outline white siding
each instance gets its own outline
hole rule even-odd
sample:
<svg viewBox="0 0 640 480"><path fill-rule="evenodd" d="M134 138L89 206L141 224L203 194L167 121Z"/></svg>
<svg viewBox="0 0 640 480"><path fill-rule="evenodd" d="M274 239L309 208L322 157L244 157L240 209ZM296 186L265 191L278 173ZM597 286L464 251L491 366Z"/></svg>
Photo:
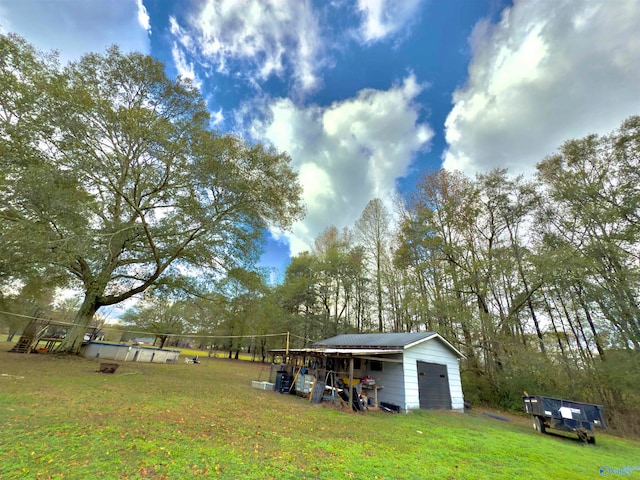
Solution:
<svg viewBox="0 0 640 480"><path fill-rule="evenodd" d="M447 370L451 400L452 410L464 410L463 398L458 359L456 355L438 339L434 338L410 348L405 351L403 358L405 393L405 398L404 402L401 406L404 410L416 409L420 407L418 384L417 365L418 361L443 365L447 365Z"/></svg>
<svg viewBox="0 0 640 480"><path fill-rule="evenodd" d="M160 350L137 347L137 346L118 345L96 342L91 342L83 349L83 356L87 357L113 360L118 361L133 361L142 362L165 363L175 363L181 352L174 350Z"/></svg>
<svg viewBox="0 0 640 480"><path fill-rule="evenodd" d="M404 402L404 382L403 367L402 363L390 362L382 361L382 371L374 371L366 373L376 380L376 385L384 387L378 390L378 402L387 402L403 408ZM398 360L402 359L401 354L381 357L382 358L388 358Z"/></svg>

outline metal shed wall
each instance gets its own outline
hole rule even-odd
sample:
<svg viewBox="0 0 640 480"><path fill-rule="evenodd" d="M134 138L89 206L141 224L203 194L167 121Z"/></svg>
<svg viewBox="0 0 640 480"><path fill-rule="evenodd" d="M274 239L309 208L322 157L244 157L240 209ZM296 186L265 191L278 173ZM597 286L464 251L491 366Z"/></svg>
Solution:
<svg viewBox="0 0 640 480"><path fill-rule="evenodd" d="M378 393L378 402L387 402L403 408L404 402L405 381L404 380L402 363L388 362L383 361L382 364L383 371L367 372L371 377L375 378L378 384L384 386ZM390 355L384 357L402 361L402 354Z"/></svg>
<svg viewBox="0 0 640 480"><path fill-rule="evenodd" d="M426 341L407 349L403 355L404 401L401 405L405 410L416 409L420 409L417 363L418 361L446 365L450 391L451 395L451 404L453 410L464 411L464 400L461 382L458 358L452 351L436 338Z"/></svg>

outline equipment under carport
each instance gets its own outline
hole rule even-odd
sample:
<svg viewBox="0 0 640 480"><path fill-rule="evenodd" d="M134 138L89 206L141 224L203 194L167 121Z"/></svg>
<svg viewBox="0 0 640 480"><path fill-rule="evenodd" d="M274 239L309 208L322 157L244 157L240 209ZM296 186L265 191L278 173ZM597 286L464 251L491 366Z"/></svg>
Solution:
<svg viewBox="0 0 640 480"><path fill-rule="evenodd" d="M289 393L292 383L292 377L288 372L284 371L278 371L276 375L275 384L275 391L281 393Z"/></svg>

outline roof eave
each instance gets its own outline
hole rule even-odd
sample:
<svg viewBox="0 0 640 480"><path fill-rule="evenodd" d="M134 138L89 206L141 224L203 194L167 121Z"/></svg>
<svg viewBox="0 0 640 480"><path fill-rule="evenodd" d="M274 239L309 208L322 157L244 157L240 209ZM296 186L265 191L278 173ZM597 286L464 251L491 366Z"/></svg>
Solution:
<svg viewBox="0 0 640 480"><path fill-rule="evenodd" d="M437 333L432 334L434 335L429 336L406 345L404 347L405 350L435 338L439 339L443 344L459 357L457 358L466 359L466 356L464 355L451 344L443 337Z"/></svg>
<svg viewBox="0 0 640 480"><path fill-rule="evenodd" d="M289 354L302 354L335 355L344 355L361 356L376 355L399 354L403 353L403 349L383 349L361 348L332 348L323 347L319 348L290 349ZM270 352L279 353L286 353L286 350L282 349L275 349Z"/></svg>

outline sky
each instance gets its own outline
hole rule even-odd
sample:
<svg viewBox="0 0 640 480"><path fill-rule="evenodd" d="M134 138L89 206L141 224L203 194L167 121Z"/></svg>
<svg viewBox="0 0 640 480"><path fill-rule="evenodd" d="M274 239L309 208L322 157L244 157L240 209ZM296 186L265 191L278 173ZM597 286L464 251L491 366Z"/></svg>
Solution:
<svg viewBox="0 0 640 480"><path fill-rule="evenodd" d="M511 174L533 175L536 163L554 152L565 140L613 131L628 116L640 113L640 0L181 0L0 0L0 33L16 32L43 51L57 49L63 62L79 59L83 54L117 44L125 51L146 52L165 63L168 75L191 78L209 105L212 129L240 135L249 141L270 144L289 154L302 186L307 215L288 232L269 232L262 264L274 268L274 281L281 277L290 256L312 248L314 239L329 226L352 227L371 198L380 198L389 205L394 194L409 196L421 174L442 168L461 171L471 177L495 168L507 168Z"/></svg>

